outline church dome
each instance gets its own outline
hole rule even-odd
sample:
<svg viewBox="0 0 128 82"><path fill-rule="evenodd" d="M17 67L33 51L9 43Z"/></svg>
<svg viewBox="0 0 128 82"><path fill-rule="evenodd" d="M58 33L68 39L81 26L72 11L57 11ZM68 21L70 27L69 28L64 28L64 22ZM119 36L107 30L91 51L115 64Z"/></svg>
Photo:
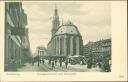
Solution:
<svg viewBox="0 0 128 82"><path fill-rule="evenodd" d="M70 21L68 19L68 21L63 24L65 25L75 25Z"/></svg>
<svg viewBox="0 0 128 82"><path fill-rule="evenodd" d="M55 35L64 34L69 34L80 35L80 33L77 28L71 21L68 21L66 22L62 25L60 26L58 30L55 34Z"/></svg>

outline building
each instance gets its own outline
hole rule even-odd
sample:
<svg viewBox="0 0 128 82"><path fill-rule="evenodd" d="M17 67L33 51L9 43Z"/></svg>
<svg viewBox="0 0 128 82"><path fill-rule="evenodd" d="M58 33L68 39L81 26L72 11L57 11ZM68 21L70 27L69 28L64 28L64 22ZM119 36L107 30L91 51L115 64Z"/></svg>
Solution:
<svg viewBox="0 0 128 82"><path fill-rule="evenodd" d="M43 61L46 57L46 48L43 46L38 46L36 49L36 56L34 57L34 61L37 61L38 63L38 67L40 63L43 62Z"/></svg>
<svg viewBox="0 0 128 82"><path fill-rule="evenodd" d="M87 58L89 57L92 51L92 48L93 42L88 42L84 47L84 51L83 55Z"/></svg>
<svg viewBox="0 0 128 82"><path fill-rule="evenodd" d="M38 46L36 50L36 54L41 58L45 57L46 55L46 48L43 46Z"/></svg>
<svg viewBox="0 0 128 82"><path fill-rule="evenodd" d="M79 31L77 26L75 25L70 21L68 21L64 23L62 21L62 24L60 24L58 12L57 8L55 8L52 22L52 26L51 35L52 35L51 39L48 44L47 47L47 54L48 56L63 57L71 56L76 55L82 55L83 53L83 42L82 37Z"/></svg>
<svg viewBox="0 0 128 82"><path fill-rule="evenodd" d="M29 42L28 29L26 28L27 22L27 16L22 7L22 3L20 2L5 2L5 55L4 59L5 57L4 65L5 71L16 71L18 67L22 66L26 62L27 62L30 56L30 46Z"/></svg>
<svg viewBox="0 0 128 82"><path fill-rule="evenodd" d="M90 56L97 59L105 57L109 57L107 58L111 59L111 39L103 39L105 40L101 40L94 42L88 42L84 47L84 56L89 57Z"/></svg>

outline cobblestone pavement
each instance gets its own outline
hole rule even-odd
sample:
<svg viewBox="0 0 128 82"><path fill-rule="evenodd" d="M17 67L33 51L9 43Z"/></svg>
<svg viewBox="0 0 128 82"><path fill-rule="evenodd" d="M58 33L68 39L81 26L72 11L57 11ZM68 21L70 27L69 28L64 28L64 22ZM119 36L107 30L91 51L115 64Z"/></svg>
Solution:
<svg viewBox="0 0 128 82"><path fill-rule="evenodd" d="M63 63L63 66L61 67L58 65L57 64L53 70L52 67L53 66L46 64L48 63L43 64L41 63L38 67L38 63L34 63L33 67L32 64L28 63L26 63L24 67L18 69L18 71L27 72L101 72L101 69L97 68L95 68L87 69L86 65L68 65L68 67L67 69Z"/></svg>

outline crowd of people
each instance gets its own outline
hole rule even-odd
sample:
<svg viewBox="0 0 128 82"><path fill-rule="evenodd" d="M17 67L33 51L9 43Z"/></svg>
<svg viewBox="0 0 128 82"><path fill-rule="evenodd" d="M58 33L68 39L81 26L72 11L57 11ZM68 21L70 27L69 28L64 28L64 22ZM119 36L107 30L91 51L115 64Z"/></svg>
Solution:
<svg viewBox="0 0 128 82"><path fill-rule="evenodd" d="M58 58L53 59L55 58L51 58L49 59L48 60L48 64L51 65L52 69L55 69L55 65L56 66L59 64L60 67L62 67L62 63L66 64L65 65L65 69L66 68L68 67L68 63L69 63L68 59L59 58L57 59Z"/></svg>
<svg viewBox="0 0 128 82"><path fill-rule="evenodd" d="M58 64L61 68L64 62L66 70L68 68L68 64L69 62L68 58L43 58L38 61L40 64L47 64L51 66L51 67L53 71ZM33 59L32 65L34 65L34 61L35 62Z"/></svg>
<svg viewBox="0 0 128 82"><path fill-rule="evenodd" d="M111 60L107 57L99 59L96 59L91 57L89 58L75 58L77 59L69 58L43 58L37 62L41 63L39 64L43 63L41 64L46 64L46 63L51 66L51 68L53 71L56 67L57 66L63 67L61 66L65 67L67 69L69 64L73 65L78 64L83 65L87 65L88 70L89 69L93 68L98 67L103 71L106 72L110 72L111 70ZM31 64L34 65L34 63ZM63 65L64 63L64 66Z"/></svg>
<svg viewBox="0 0 128 82"><path fill-rule="evenodd" d="M101 70L102 68L102 71L106 72L110 72L111 70L111 60L107 57L103 58L97 59L92 58L88 58L87 63L87 68L89 68L89 69L93 67L97 67L98 66Z"/></svg>

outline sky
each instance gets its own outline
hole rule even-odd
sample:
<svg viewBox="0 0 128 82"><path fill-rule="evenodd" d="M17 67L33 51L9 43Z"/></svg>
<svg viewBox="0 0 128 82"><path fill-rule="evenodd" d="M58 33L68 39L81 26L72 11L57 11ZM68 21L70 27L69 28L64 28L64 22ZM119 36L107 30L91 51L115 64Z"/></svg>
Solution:
<svg viewBox="0 0 128 82"><path fill-rule="evenodd" d="M90 41L97 41L102 39L106 39L111 37L111 4L110 2L90 1L91 2L85 1L79 1L81 2L75 1L67 1L69 2L63 1L57 2L49 1L51 2L46 1L42 2L41 1L37 2L23 2L23 8L28 18L28 25L25 27L29 28L29 36L30 46L33 53L35 52L37 46L43 46L47 47L47 43L48 43L51 37L52 21L51 17L53 16L55 5L57 6L60 22L62 22L62 20L65 22L69 20L73 22L78 28L82 36L83 42L85 44L89 42Z"/></svg>

